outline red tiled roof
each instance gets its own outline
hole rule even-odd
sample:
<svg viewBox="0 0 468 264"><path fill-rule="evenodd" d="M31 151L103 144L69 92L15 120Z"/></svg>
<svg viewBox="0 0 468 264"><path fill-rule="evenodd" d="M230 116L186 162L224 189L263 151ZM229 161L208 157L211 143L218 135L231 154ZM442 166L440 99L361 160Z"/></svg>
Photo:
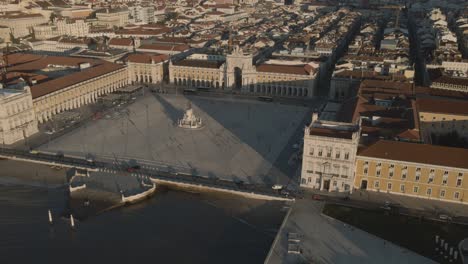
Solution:
<svg viewBox="0 0 468 264"><path fill-rule="evenodd" d="M138 63L146 63L151 64L152 62L157 63L165 61L169 59L169 56L164 54L132 54L128 56L128 60L129 62Z"/></svg>
<svg viewBox="0 0 468 264"><path fill-rule="evenodd" d="M152 44L145 44L143 45L141 45L138 49L158 50L173 51L185 51L191 48L187 45L182 44L180 45L170 45Z"/></svg>
<svg viewBox="0 0 468 264"><path fill-rule="evenodd" d="M327 137L339 138L346 139L352 139L353 132L351 131L340 130L320 127L320 128L315 127L311 127L309 131L311 135Z"/></svg>
<svg viewBox="0 0 468 264"><path fill-rule="evenodd" d="M31 87L32 98L34 99L48 94L78 83L118 70L125 66L117 64L106 62L101 63L103 64L97 64L91 67L78 72L45 82L35 85Z"/></svg>
<svg viewBox="0 0 468 264"><path fill-rule="evenodd" d="M427 98L417 98L416 103L419 112L441 113L459 115L468 115L468 101L450 100L443 99Z"/></svg>
<svg viewBox="0 0 468 264"><path fill-rule="evenodd" d="M128 38L113 38L109 41L109 45L126 46L131 46L132 44L132 39Z"/></svg>
<svg viewBox="0 0 468 264"><path fill-rule="evenodd" d="M307 75L311 74L310 73L311 67L305 67L308 65L287 65L267 64L262 64L255 67L258 72L282 73L286 74Z"/></svg>
<svg viewBox="0 0 468 264"><path fill-rule="evenodd" d="M363 150L358 153L358 156L384 159L391 160L396 160L406 162L411 162L425 164L431 164L441 166L461 168L468 169L468 149L432 145L426 144L410 143L398 141L391 141L381 140Z"/></svg>

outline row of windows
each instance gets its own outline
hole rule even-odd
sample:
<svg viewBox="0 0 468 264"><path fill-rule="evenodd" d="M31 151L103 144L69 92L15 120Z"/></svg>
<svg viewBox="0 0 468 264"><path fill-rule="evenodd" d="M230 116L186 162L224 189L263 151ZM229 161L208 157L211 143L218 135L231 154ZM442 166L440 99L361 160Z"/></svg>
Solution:
<svg viewBox="0 0 468 264"><path fill-rule="evenodd" d="M414 186L412 191L413 191L414 194L421 194L419 186ZM446 190L440 190L439 195L439 197L444 198L445 198L446 194ZM387 189L388 191L392 191L393 189L393 185L390 181L388 184L387 182ZM427 188L425 194L425 195L430 196L432 196L432 190L431 188ZM374 188L376 189L380 189L380 183L379 181L375 181L374 184ZM401 184L400 187L399 191L403 193L406 191L405 188L405 184ZM454 192L453 197L455 199L459 199L460 197L460 192Z"/></svg>
<svg viewBox="0 0 468 264"><path fill-rule="evenodd" d="M395 175L395 166L394 164L390 164L388 168L388 177L391 178ZM408 166L405 166L401 169L400 174L402 180L406 179L408 174ZM433 183L435 176L435 169L430 169L429 173L428 174L428 183ZM377 162L376 167L376 171L375 175L379 178L382 174L382 164ZM459 172L456 181L456 186L458 187L462 185L463 176L463 172ZM418 167L415 170L415 180L416 182L420 181L421 177L421 169L422 168ZM444 185L448 184L448 181L449 171L444 171L442 180L442 184ZM369 168L369 164L366 160L366 162L364 162L363 173L366 175L368 175Z"/></svg>
<svg viewBox="0 0 468 264"><path fill-rule="evenodd" d="M8 115L12 115L18 113L19 113L31 107L31 105L29 101L23 101L14 104L10 104L6 106L7 113Z"/></svg>
<svg viewBox="0 0 468 264"><path fill-rule="evenodd" d="M319 146L316 153L314 148L310 148L309 153L309 155L313 156L316 155L319 157L324 157L331 158L332 156L336 159L340 159L349 160L350 156L350 155L349 151L342 151L338 149L335 149L334 154L333 156L332 152L332 148L320 148Z"/></svg>

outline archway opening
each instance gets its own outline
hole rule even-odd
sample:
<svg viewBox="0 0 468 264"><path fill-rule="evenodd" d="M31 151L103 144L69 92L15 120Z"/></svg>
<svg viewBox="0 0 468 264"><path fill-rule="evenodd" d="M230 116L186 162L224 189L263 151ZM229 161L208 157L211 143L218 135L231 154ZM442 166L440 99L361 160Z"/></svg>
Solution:
<svg viewBox="0 0 468 264"><path fill-rule="evenodd" d="M241 89L242 85L242 71L239 67L235 67L234 70L234 88L239 89Z"/></svg>

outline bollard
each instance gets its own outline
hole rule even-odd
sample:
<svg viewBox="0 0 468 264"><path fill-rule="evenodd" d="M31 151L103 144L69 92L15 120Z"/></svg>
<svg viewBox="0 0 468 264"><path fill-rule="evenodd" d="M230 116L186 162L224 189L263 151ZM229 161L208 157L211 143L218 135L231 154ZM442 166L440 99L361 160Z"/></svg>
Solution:
<svg viewBox="0 0 468 264"><path fill-rule="evenodd" d="M435 237L435 242L437 245L439 241L439 237L437 234Z"/></svg>
<svg viewBox="0 0 468 264"><path fill-rule="evenodd" d="M457 260L458 256L458 250L454 251L454 256L453 257L455 261Z"/></svg>
<svg viewBox="0 0 468 264"><path fill-rule="evenodd" d="M73 216L74 215L70 214L70 225L72 229L74 229L75 225Z"/></svg>
<svg viewBox="0 0 468 264"><path fill-rule="evenodd" d="M444 250L447 251L448 247L448 242L445 242L444 246Z"/></svg>
<svg viewBox="0 0 468 264"><path fill-rule="evenodd" d="M443 247L444 245L444 239L441 239L440 242L440 246Z"/></svg>
<svg viewBox="0 0 468 264"><path fill-rule="evenodd" d="M449 251L449 255L452 256L453 254L453 247L450 247Z"/></svg>
<svg viewBox="0 0 468 264"><path fill-rule="evenodd" d="M49 223L50 224L52 225L53 224L53 220L50 208L48 211Z"/></svg>

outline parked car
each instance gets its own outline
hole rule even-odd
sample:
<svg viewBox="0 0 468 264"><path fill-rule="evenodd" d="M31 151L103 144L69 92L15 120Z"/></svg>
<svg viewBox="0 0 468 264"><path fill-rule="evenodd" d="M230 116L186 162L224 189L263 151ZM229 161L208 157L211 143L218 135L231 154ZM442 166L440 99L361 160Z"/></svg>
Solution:
<svg viewBox="0 0 468 264"><path fill-rule="evenodd" d="M323 201L324 199L321 195L315 194L313 196L312 194L312 199L315 200L319 201Z"/></svg>
<svg viewBox="0 0 468 264"><path fill-rule="evenodd" d="M284 186L282 185L276 184L272 186L272 189L275 190L280 190L284 188Z"/></svg>
<svg viewBox="0 0 468 264"><path fill-rule="evenodd" d="M452 218L449 216L444 214L440 214L439 217L440 220L443 220L449 222L447 221L452 221Z"/></svg>

